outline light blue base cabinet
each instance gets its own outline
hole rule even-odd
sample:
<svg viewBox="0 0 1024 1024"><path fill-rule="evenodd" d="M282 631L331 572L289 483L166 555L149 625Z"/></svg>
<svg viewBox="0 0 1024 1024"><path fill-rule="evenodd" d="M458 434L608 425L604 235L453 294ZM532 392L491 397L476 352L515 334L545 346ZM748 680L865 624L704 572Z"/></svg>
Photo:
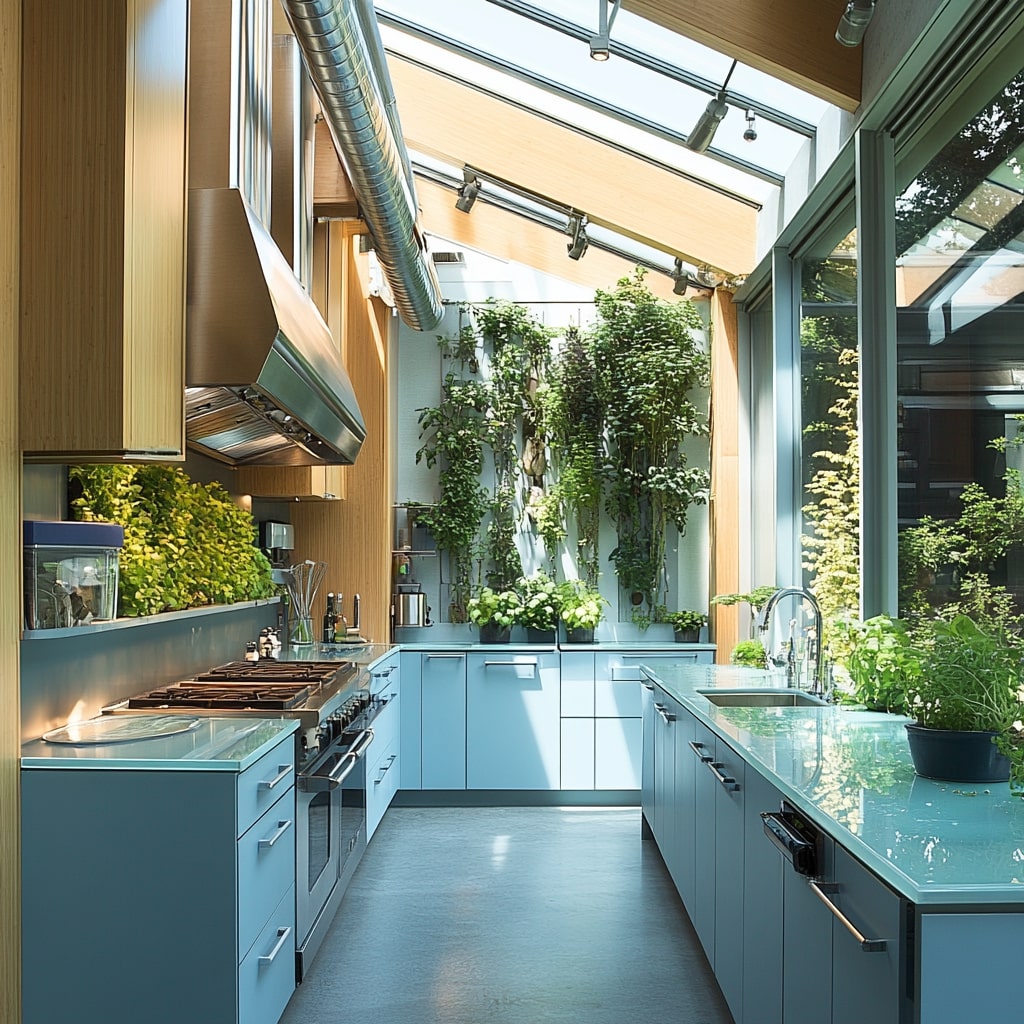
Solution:
<svg viewBox="0 0 1024 1024"><path fill-rule="evenodd" d="M376 698L387 702L373 722L374 737L367 754L368 759L366 779L367 842L371 839L384 814L390 805L398 789L401 772L400 756L401 700L401 663L398 651L376 665L371 671L370 691Z"/></svg>
<svg viewBox="0 0 1024 1024"><path fill-rule="evenodd" d="M558 790L561 785L560 673L558 652L531 653L504 651L499 647L492 653L474 652L469 654L467 673L466 750L467 788L481 790Z"/></svg>
<svg viewBox="0 0 1024 1024"><path fill-rule="evenodd" d="M49 1024L65 1020L85 1024L172 1024L198 1020L230 1024L276 1024L295 986L295 841L294 738L290 735L245 771L97 769L22 769L23 945L23 1024Z"/></svg>

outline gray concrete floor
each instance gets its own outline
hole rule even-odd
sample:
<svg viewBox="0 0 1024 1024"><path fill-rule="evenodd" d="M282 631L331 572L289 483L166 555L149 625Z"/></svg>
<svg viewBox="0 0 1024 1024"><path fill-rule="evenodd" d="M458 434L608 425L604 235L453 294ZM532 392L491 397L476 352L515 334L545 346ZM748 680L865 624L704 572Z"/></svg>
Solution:
<svg viewBox="0 0 1024 1024"><path fill-rule="evenodd" d="M395 808L390 809L364 856L330 932L310 972L289 1003L281 1024L627 1024L672 1020L673 1024L732 1024L732 1020L655 845L640 840L640 814L637 808Z"/></svg>

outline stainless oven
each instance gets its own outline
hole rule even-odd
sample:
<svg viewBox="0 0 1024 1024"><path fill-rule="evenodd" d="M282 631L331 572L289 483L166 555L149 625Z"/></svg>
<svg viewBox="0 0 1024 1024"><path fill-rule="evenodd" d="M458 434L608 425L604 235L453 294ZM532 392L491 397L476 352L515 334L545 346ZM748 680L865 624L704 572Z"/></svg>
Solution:
<svg viewBox="0 0 1024 1024"><path fill-rule="evenodd" d="M350 876L366 843L365 789L366 785L366 752L373 738L373 729L368 727L372 705L360 717L358 727L344 730L309 764L301 769L297 778L296 844L296 887L297 977L299 981L319 947L334 917Z"/></svg>

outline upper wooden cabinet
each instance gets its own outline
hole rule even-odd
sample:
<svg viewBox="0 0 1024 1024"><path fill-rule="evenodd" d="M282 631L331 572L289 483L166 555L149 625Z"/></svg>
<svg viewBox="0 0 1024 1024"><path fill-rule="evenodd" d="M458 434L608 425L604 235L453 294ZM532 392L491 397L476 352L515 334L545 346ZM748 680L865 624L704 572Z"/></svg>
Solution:
<svg viewBox="0 0 1024 1024"><path fill-rule="evenodd" d="M23 10L20 415L21 445L26 457L47 460L68 456L90 460L183 458L184 450L184 335L186 226L186 91L188 44L188 0L114 0L100 4L48 4L25 0Z"/></svg>

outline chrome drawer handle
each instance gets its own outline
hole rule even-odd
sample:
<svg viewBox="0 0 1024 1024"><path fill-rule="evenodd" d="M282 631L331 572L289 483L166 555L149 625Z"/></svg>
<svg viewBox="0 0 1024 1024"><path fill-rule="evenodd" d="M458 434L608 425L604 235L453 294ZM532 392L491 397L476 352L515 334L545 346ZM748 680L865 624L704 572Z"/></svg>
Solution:
<svg viewBox="0 0 1024 1024"><path fill-rule="evenodd" d="M396 759L398 755L390 755L387 764L380 769L380 774L378 778L374 780L374 785L378 785L381 784L384 778Z"/></svg>
<svg viewBox="0 0 1024 1024"><path fill-rule="evenodd" d="M738 791L740 787L734 778L725 775L719 770L725 766L723 763L710 760L706 760L705 763L716 779L725 789L732 791Z"/></svg>
<svg viewBox="0 0 1024 1024"><path fill-rule="evenodd" d="M271 837L258 840L258 848L262 850L272 848L276 843L287 831L293 824L292 820L279 820L277 829Z"/></svg>
<svg viewBox="0 0 1024 1024"><path fill-rule="evenodd" d="M290 926L288 927L277 928L277 941L269 954L259 956L258 961L258 967L269 967L280 953L292 930Z"/></svg>
<svg viewBox="0 0 1024 1024"><path fill-rule="evenodd" d="M429 660L432 659L449 660L453 659L458 660L464 660L465 656L464 654L428 654L424 656Z"/></svg>
<svg viewBox="0 0 1024 1024"><path fill-rule="evenodd" d="M290 774L294 766L290 764L278 765L278 774L273 778L269 780L260 780L257 787L272 790Z"/></svg>
<svg viewBox="0 0 1024 1024"><path fill-rule="evenodd" d="M378 672L373 672L372 675L376 678L386 678L390 676L395 670L397 666L389 666L386 670Z"/></svg>
<svg viewBox="0 0 1024 1024"><path fill-rule="evenodd" d="M709 763L714 760L711 755L705 753L703 749L704 745L703 743L692 741L688 741L688 744L696 756L704 763Z"/></svg>
<svg viewBox="0 0 1024 1024"><path fill-rule="evenodd" d="M837 894L840 890L839 883L822 883L812 880L808 880L808 885L812 891L825 905L833 915L848 931L858 943L862 951L869 953L886 951L887 941L883 939L867 939L843 913L829 897L829 894Z"/></svg>
<svg viewBox="0 0 1024 1024"><path fill-rule="evenodd" d="M661 703L655 703L654 706L655 709L665 722L666 724L670 724L675 720L676 716L668 711Z"/></svg>
<svg viewBox="0 0 1024 1024"><path fill-rule="evenodd" d="M645 689L653 692L655 688L653 684L648 683L644 682L641 682L642 687Z"/></svg>
<svg viewBox="0 0 1024 1024"><path fill-rule="evenodd" d="M538 663L536 659L528 659L526 660L485 660L483 664L485 668L500 667L523 667L530 668L533 676L536 676Z"/></svg>

